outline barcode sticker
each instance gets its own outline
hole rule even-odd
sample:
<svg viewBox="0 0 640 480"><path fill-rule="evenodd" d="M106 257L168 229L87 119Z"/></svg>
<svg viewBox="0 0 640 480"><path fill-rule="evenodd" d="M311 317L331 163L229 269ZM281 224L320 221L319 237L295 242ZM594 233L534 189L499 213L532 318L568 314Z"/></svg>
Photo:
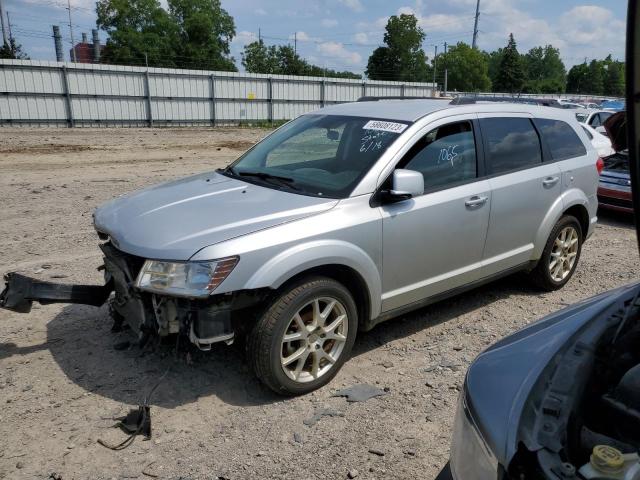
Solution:
<svg viewBox="0 0 640 480"><path fill-rule="evenodd" d="M368 130L373 130L386 131L396 133L402 133L406 129L408 125L400 123L384 121L374 120L369 120L363 127L363 129Z"/></svg>

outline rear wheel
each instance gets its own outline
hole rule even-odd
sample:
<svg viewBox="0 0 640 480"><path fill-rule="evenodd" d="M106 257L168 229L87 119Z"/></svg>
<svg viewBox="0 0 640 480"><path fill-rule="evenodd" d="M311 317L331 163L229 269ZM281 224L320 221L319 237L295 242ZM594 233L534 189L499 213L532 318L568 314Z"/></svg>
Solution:
<svg viewBox="0 0 640 480"><path fill-rule="evenodd" d="M349 355L355 339L358 323L355 303L349 291L341 284L329 278L319 277L305 280L290 287L280 295L258 321L249 336L247 346L250 363L259 379L277 393L292 395L308 393L326 384L334 377Z"/></svg>
<svg viewBox="0 0 640 480"><path fill-rule="evenodd" d="M582 230L580 224L576 218L566 214L554 226L538 264L532 273L532 279L536 285L545 290L551 291L559 289L567 283L574 273L580 257L582 245Z"/></svg>

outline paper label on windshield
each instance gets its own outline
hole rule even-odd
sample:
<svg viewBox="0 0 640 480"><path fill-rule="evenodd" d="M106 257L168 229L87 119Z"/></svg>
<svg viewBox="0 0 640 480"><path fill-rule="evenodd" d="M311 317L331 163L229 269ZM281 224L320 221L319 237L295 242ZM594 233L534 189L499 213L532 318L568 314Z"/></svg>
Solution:
<svg viewBox="0 0 640 480"><path fill-rule="evenodd" d="M369 120L363 127L363 129L368 130L374 130L391 132L396 133L402 133L406 129L408 125L400 123L385 121L373 120Z"/></svg>

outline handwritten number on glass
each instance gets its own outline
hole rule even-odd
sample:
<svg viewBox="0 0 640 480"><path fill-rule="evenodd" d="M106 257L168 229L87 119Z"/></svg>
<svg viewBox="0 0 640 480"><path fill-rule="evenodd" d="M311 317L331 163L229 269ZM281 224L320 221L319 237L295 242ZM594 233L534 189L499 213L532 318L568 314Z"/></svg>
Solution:
<svg viewBox="0 0 640 480"><path fill-rule="evenodd" d="M365 130L365 133L361 139L360 153L363 153L371 151L376 151L381 149L384 147L386 137L388 137L388 132L383 131L371 130Z"/></svg>
<svg viewBox="0 0 640 480"><path fill-rule="evenodd" d="M439 164L442 162L450 162L453 168L454 164L454 159L459 155L455 150L459 145L454 145L445 148L441 148L437 163Z"/></svg>

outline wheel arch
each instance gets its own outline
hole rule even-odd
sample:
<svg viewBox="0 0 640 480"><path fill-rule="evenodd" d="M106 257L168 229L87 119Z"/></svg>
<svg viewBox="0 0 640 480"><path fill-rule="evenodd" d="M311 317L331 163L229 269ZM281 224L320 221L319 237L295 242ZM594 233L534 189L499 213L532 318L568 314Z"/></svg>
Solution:
<svg viewBox="0 0 640 480"><path fill-rule="evenodd" d="M541 256L549 236L554 226L562 216L567 214L575 216L578 220L582 229L582 240L586 239L590 223L589 215L587 206L588 200L585 194L581 191L577 189L570 189L559 196L549 209L538 230L534 244L534 248L532 256L532 260L538 260Z"/></svg>
<svg viewBox="0 0 640 480"><path fill-rule="evenodd" d="M335 280L343 284L352 294L358 308L359 323L366 322L379 315L381 307L381 281L379 271L374 261L360 248L350 243L339 241L320 241L298 245L282 252L260 267L247 282L245 288L252 289L267 287L275 290L279 290L296 281L306 276L324 276Z"/></svg>

